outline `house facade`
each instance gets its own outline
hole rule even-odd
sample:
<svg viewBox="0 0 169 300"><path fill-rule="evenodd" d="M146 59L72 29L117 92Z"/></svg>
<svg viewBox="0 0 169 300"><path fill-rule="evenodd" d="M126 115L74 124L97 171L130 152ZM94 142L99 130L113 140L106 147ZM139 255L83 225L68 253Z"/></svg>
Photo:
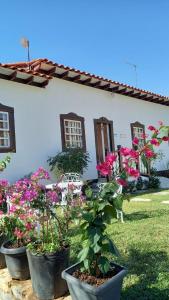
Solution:
<svg viewBox="0 0 169 300"><path fill-rule="evenodd" d="M160 119L169 126L169 98L132 87L84 72L77 70L45 60L35 60L29 64L25 63L11 64L0 64L0 158L11 152L11 162L8 167L1 175L2 178L7 178L12 182L36 170L40 165L49 170L47 159L68 147L80 147L89 152L90 156L90 161L88 169L84 175L84 179L93 179L98 177L96 167L97 162L102 161L107 151L112 151L120 145L132 147L132 137L136 136L140 138L140 143L143 143L142 134L147 132L147 126L150 124L156 125ZM168 143L164 143L160 148L164 158L156 162L156 167L160 170L166 169L169 158L169 147Z"/></svg>

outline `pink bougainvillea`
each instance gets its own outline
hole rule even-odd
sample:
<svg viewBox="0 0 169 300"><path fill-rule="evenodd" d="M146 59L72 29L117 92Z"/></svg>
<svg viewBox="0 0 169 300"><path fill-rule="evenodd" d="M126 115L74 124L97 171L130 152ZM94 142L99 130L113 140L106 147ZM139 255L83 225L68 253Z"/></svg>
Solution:
<svg viewBox="0 0 169 300"><path fill-rule="evenodd" d="M137 178L141 175L140 174L138 169L138 165L140 158L144 157L149 162L153 159L155 159L157 155L153 147L159 147L162 142L169 141L169 139L168 135L166 136L165 137L161 131L165 126L164 126L162 121L159 122L160 127L158 128L154 127L153 125L149 125L148 128L151 132L152 137L146 142L142 146L136 147L139 149L135 150L132 148L125 147L121 147L119 153L121 157L122 163L122 167L123 165L121 172L115 174L115 168L114 170L115 164L114 164L117 160L117 158L115 153L110 154L110 153L106 156L105 161L97 165L97 169L100 173L101 175L105 176L109 175L109 177L114 174L118 179L115 180L120 184L124 186L127 184L127 180L129 176ZM136 136L132 142L133 145L138 146L139 144L139 140ZM149 136L148 135L144 133L141 137L145 139ZM111 161L110 157L111 157L115 158Z"/></svg>

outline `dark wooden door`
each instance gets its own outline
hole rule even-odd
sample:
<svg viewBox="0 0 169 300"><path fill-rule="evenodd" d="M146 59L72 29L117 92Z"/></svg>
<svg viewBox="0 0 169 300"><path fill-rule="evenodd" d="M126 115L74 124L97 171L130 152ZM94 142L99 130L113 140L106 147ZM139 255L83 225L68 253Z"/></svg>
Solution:
<svg viewBox="0 0 169 300"><path fill-rule="evenodd" d="M97 163L100 163L104 161L105 159L105 157L108 152L112 152L114 149L114 143L113 126L113 122L106 119L107 118L102 117L102 118L94 120L95 136L96 149L96 153Z"/></svg>

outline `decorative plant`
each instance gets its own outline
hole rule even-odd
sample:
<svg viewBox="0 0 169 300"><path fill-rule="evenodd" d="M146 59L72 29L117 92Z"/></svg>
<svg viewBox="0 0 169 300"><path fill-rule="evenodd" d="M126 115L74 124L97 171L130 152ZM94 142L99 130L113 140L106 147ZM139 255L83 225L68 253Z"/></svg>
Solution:
<svg viewBox="0 0 169 300"><path fill-rule="evenodd" d="M6 156L3 160L0 160L0 171L3 171L7 166L10 162L11 160L10 156Z"/></svg>
<svg viewBox="0 0 169 300"><path fill-rule="evenodd" d="M7 189L8 191L9 184L7 180L2 180L4 179L0 180L0 215L2 215L5 211L6 213L7 207L7 206L6 199L7 201L6 195Z"/></svg>
<svg viewBox="0 0 169 300"><path fill-rule="evenodd" d="M0 181L0 205L7 201L8 207L8 211L4 216L2 211L1 216L0 225L6 235L10 238L11 242L18 247L29 244L29 248L39 253L52 252L67 245L68 243L68 237L69 225L72 219L72 216L78 215L80 211L80 207L83 201L82 196L74 197L73 194L74 186L70 184L67 196L67 204L63 209L63 213L61 213L59 202L59 196L60 190L58 186L53 190L46 191L45 187L42 183L42 180L47 180L50 178L48 172L42 168L39 168L36 172L32 174L30 178L26 178L18 181L10 187L7 181L3 180Z"/></svg>
<svg viewBox="0 0 169 300"><path fill-rule="evenodd" d="M64 151L59 153L55 156L48 159L49 166L51 167L51 171L59 171L61 174L66 173L72 173L70 172L76 173L83 174L84 170L87 169L89 161L90 161L89 153L88 152L84 152L82 149L78 148L74 148L72 149L68 149Z"/></svg>
<svg viewBox="0 0 169 300"><path fill-rule="evenodd" d="M122 147L120 151L123 163L121 172L116 166L117 158L116 153L109 153L107 156L105 161L97 166L97 170L103 175L109 177L110 182L108 182L98 194L95 198L91 189L86 190L86 195L88 200L82 215L82 222L81 226L83 250L79 254L79 259L82 264L82 271L87 271L87 273L99 277L111 270L111 264L109 258L112 254L119 254L115 246L111 240L107 235L106 231L107 225L111 220L115 209L119 209L122 200L120 194L118 198L119 185L127 186L128 177L138 178L140 174L137 167L140 156L146 166L150 166L152 160L156 155L154 148L159 146L163 141L168 141L169 139L164 133L165 126L160 121L160 126L158 129L153 126L149 126L148 128L152 133L151 139L147 141L143 147L136 150ZM138 145L139 141L136 137L133 141L133 145Z"/></svg>

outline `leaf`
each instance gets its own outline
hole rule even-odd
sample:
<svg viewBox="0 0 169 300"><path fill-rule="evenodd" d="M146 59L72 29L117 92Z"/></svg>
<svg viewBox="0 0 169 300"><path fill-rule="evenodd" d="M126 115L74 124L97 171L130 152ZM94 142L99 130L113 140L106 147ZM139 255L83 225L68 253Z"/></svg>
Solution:
<svg viewBox="0 0 169 300"><path fill-rule="evenodd" d="M84 266L86 270L89 270L90 266L90 261L87 259L86 258L83 262Z"/></svg>
<svg viewBox="0 0 169 300"><path fill-rule="evenodd" d="M84 261L87 257L90 249L89 247L86 247L82 249L78 255L78 257L80 260L80 262Z"/></svg>
<svg viewBox="0 0 169 300"><path fill-rule="evenodd" d="M98 207L98 211L102 211L107 204L105 201L100 203L99 203Z"/></svg>
<svg viewBox="0 0 169 300"><path fill-rule="evenodd" d="M144 167L148 168L148 163L146 158L144 154L141 155L141 160L144 166Z"/></svg>
<svg viewBox="0 0 169 300"><path fill-rule="evenodd" d="M104 210L104 220L108 223L113 219L111 218L116 218L116 211L113 205L108 205L110 206L106 206Z"/></svg>
<svg viewBox="0 0 169 300"><path fill-rule="evenodd" d="M120 253L116 246L111 239L108 238L109 243L109 247L112 254L116 255L118 258L120 255Z"/></svg>
<svg viewBox="0 0 169 300"><path fill-rule="evenodd" d="M92 199L93 193L93 192L91 188L87 188L85 191L85 193L86 197L90 199L91 197Z"/></svg>
<svg viewBox="0 0 169 300"><path fill-rule="evenodd" d="M98 265L100 270L103 274L107 273L110 269L110 262L109 261L105 256L101 256L98 261Z"/></svg>
<svg viewBox="0 0 169 300"><path fill-rule="evenodd" d="M94 244L95 244L100 240L101 236L100 233L99 235L97 231L94 236Z"/></svg>
<svg viewBox="0 0 169 300"><path fill-rule="evenodd" d="M95 254L100 252L101 248L98 244L99 243L96 243L93 248L93 250Z"/></svg>
<svg viewBox="0 0 169 300"><path fill-rule="evenodd" d="M115 209L122 210L123 200L122 196L121 195L117 196L116 198L114 198L113 202Z"/></svg>
<svg viewBox="0 0 169 300"><path fill-rule="evenodd" d="M85 213L82 215L83 219L90 223L93 219L93 214L88 212L89 213Z"/></svg>
<svg viewBox="0 0 169 300"><path fill-rule="evenodd" d="M83 222L80 226L80 227L82 231L86 229L87 229L88 225L89 226L88 222L84 221L86 222Z"/></svg>

